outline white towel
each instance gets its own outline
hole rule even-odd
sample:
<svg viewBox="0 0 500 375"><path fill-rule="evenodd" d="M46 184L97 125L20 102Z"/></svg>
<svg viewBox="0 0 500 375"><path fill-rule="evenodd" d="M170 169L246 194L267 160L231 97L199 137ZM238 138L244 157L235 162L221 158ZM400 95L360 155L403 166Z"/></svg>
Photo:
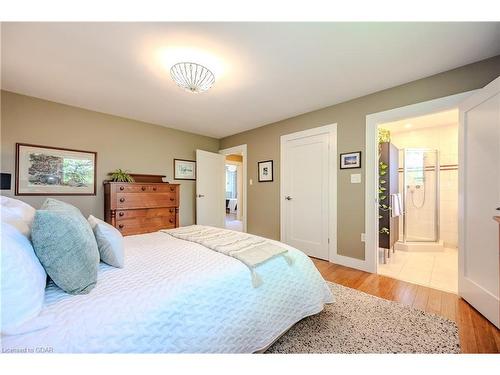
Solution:
<svg viewBox="0 0 500 375"><path fill-rule="evenodd" d="M229 207L230 213L234 213L236 212L237 200L238 199L229 199Z"/></svg>
<svg viewBox="0 0 500 375"><path fill-rule="evenodd" d="M396 217L401 216L403 212L402 209L401 193L397 193L396 194L392 194L390 195L391 205L391 217Z"/></svg>

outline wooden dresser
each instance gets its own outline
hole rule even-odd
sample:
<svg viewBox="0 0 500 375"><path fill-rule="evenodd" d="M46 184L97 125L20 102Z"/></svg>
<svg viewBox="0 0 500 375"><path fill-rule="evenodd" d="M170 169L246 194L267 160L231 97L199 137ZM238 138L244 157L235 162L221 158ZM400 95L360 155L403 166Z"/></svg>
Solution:
<svg viewBox="0 0 500 375"><path fill-rule="evenodd" d="M147 182L140 182L128 183L104 181L105 201L105 221L120 230L123 236L153 232L163 229L174 228L179 227L179 191L180 185L160 182L155 183Z"/></svg>

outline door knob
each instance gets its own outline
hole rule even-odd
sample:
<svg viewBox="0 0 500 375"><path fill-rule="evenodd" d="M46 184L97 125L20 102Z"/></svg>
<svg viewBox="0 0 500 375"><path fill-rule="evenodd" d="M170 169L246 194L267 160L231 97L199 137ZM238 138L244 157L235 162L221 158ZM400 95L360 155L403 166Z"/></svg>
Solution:
<svg viewBox="0 0 500 375"><path fill-rule="evenodd" d="M202 194L198 194L199 199L200 198L204 197L204 195Z"/></svg>
<svg viewBox="0 0 500 375"><path fill-rule="evenodd" d="M290 196L286 196L285 199L290 201L291 199L292 201L292 197Z"/></svg>

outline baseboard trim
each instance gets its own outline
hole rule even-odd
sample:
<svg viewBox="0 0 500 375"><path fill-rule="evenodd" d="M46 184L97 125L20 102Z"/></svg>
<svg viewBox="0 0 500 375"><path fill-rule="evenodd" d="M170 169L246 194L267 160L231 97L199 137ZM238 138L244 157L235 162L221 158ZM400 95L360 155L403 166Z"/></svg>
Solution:
<svg viewBox="0 0 500 375"><path fill-rule="evenodd" d="M372 273L372 270L371 270L367 261L337 254L336 254L329 260L333 263L347 267L353 268L356 269L363 271Z"/></svg>

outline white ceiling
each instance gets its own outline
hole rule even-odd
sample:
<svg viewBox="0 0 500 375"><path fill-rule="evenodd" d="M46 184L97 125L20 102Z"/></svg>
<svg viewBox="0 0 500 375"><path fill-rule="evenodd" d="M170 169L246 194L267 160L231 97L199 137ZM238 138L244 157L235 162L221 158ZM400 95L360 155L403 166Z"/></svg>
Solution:
<svg viewBox="0 0 500 375"><path fill-rule="evenodd" d="M210 23L2 23L2 88L6 90L215 137L223 137L344 101L500 54L500 23ZM172 62L190 57L193 52L198 60L216 72L216 84L207 93L191 94L178 88L169 77L169 69ZM183 51L186 47L197 51Z"/></svg>
<svg viewBox="0 0 500 375"><path fill-rule="evenodd" d="M455 125L453 126L458 126L459 117L458 108L446 111L440 112L417 117L409 118L388 123L380 124L379 127L389 130L392 133L396 133L412 131L433 127Z"/></svg>

